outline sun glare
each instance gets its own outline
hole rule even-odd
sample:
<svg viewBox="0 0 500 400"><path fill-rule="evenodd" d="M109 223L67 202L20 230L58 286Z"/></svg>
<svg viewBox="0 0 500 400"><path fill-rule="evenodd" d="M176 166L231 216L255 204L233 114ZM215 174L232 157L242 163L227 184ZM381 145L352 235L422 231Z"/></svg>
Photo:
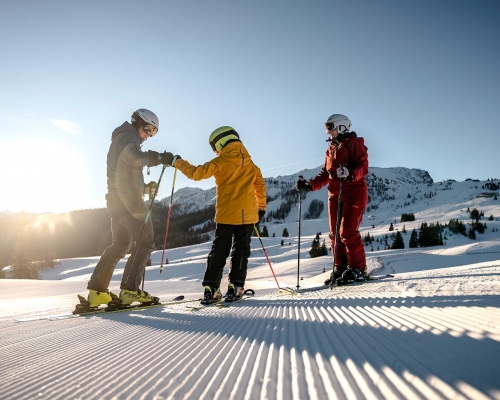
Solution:
<svg viewBox="0 0 500 400"><path fill-rule="evenodd" d="M77 152L65 145L54 141L31 140L22 142L18 141L0 148L0 167L2 171L0 178L0 210L35 212L35 213L50 212L56 213L84 208L88 201L88 194L89 180L85 165Z"/></svg>

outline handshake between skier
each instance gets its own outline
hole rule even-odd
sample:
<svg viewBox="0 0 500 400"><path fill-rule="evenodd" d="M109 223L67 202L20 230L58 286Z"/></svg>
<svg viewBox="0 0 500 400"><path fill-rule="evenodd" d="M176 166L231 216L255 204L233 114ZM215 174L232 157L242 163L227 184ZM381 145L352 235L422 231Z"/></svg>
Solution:
<svg viewBox="0 0 500 400"><path fill-rule="evenodd" d="M255 225L263 218L266 207L266 186L260 170L252 161L238 134L232 127L224 126L213 131L209 138L209 143L217 157L201 166L195 166L170 152L141 151L142 143L157 134L159 126L158 116L148 109L138 109L132 115L130 123L126 121L113 131L107 158L107 182L108 190L106 196L107 210L111 220L112 244L105 249L93 272L87 287L89 292L86 300L82 295L83 303L78 306L78 312L89 312L105 304L112 309L129 307L138 301L141 305L158 304L160 300L139 288L144 278L146 264L154 247L154 234L152 220L143 199L145 192L153 200L159 187L156 182L144 183L143 167L154 167L160 165L176 167L190 179L199 180L214 176L217 190L215 239L210 252L203 282L205 304L221 300L220 282L226 259L231 251L231 267L226 301L233 301L243 296L250 248L250 238ZM109 285L118 261L124 257L131 241L135 244L125 266L120 285L119 297L109 291Z"/></svg>
<svg viewBox="0 0 500 400"><path fill-rule="evenodd" d="M243 297L250 248L250 240L254 227L264 216L266 207L266 186L260 170L253 162L235 129L229 126L222 126L211 133L208 141L216 157L202 165L195 166L170 152L142 151L141 144L158 133L159 124L157 116L147 109L138 109L132 114L131 123L125 122L113 131L107 158L107 179L108 191L106 195L107 210L110 217L113 242L103 253L88 283L89 292L85 306L90 310L104 304L113 307L126 307L136 302L146 305L160 301L140 288L147 261L154 247L154 236L152 220L142 198L146 190L156 195L157 187L156 182L144 183L143 166L153 167L161 164L178 168L188 179L199 180L214 177L217 191L215 239L208 257L203 283L205 305L221 300L220 282L227 256L231 255L231 264L226 302ZM351 122L345 115L332 114L324 124L330 145L326 152L325 163L319 174L308 181L302 178L296 184L297 189L303 191L314 191L328 185L328 210L330 229L330 241L333 252L333 272L325 284L345 284L366 279L366 258L359 228L368 200L368 193L365 177L368 172L368 153L363 139L350 130ZM116 265L125 255L131 240L135 245L127 262L121 280L119 297L110 292L108 288Z"/></svg>

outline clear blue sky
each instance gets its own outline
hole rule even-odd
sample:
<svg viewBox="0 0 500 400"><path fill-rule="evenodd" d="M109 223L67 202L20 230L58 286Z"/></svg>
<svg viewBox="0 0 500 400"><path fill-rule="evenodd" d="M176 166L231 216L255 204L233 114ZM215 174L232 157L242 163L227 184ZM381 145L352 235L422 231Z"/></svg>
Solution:
<svg viewBox="0 0 500 400"><path fill-rule="evenodd" d="M144 144L143 149L178 153L193 164L202 164L214 156L207 142L210 132L221 125L233 125L265 177L289 174L321 165L326 145L323 123L331 113L346 113L353 122L353 129L366 140L371 166L427 169L435 181L451 178L455 180L500 178L498 125L500 114L500 2L492 0L355 1L123 1L16 1L4 2L0 16L0 177L0 211L64 211L105 206L106 178L105 163L111 132L138 108L149 108L160 117L160 132ZM176 189L187 186L214 187L213 179L196 183L178 175ZM173 171L167 170L159 197L170 195ZM161 170L157 166L146 179L157 179Z"/></svg>

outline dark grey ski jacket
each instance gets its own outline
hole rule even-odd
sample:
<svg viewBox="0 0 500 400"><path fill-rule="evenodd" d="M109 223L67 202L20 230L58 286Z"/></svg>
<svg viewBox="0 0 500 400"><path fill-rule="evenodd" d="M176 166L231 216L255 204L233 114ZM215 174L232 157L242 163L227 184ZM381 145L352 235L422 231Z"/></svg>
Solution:
<svg viewBox="0 0 500 400"><path fill-rule="evenodd" d="M141 139L137 130L129 122L124 122L121 126L115 129L112 134L112 141L107 156L107 181L108 193L113 197L118 196L122 203L126 204L137 199L137 195L142 199L144 192L144 184L143 167L147 165L149 160L148 153L141 151Z"/></svg>

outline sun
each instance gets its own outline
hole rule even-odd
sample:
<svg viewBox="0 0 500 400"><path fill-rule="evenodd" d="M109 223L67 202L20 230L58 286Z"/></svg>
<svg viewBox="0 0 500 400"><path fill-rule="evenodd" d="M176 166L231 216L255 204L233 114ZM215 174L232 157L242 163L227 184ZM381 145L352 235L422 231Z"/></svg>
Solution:
<svg viewBox="0 0 500 400"><path fill-rule="evenodd" d="M49 140L34 139L11 142L0 149L0 168L2 172L0 176L0 211L8 210L13 212L22 211L39 213L48 212L55 213L85 208L85 204L89 204L89 177L82 159L76 151L65 144Z"/></svg>

